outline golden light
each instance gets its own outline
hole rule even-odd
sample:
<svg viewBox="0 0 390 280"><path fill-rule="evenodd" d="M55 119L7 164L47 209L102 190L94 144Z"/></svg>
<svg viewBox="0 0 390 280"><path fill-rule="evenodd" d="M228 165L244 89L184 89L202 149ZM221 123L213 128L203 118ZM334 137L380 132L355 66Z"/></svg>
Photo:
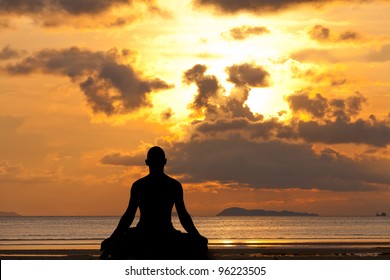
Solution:
<svg viewBox="0 0 390 280"><path fill-rule="evenodd" d="M284 100L284 93L279 92L275 89L271 88L253 88L251 92L247 102L245 103L250 107L252 111L262 115L266 118L277 117L281 117L286 118L287 114L283 114L280 112L289 112L288 104Z"/></svg>

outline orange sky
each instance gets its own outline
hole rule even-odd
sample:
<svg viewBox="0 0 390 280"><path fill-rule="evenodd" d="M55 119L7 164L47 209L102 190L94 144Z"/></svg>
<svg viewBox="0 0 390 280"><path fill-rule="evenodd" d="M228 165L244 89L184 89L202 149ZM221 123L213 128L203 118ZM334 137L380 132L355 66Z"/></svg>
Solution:
<svg viewBox="0 0 390 280"><path fill-rule="evenodd" d="M13 211L23 215L121 215L127 206L131 182L148 173L144 161L146 150L153 145L161 145L166 151L168 160L167 173L183 182L187 207L192 215L214 215L226 207L239 206L252 209L285 210L317 213L321 215L373 215L378 211L390 211L390 76L390 1L295 0L289 1L250 0L246 1L212 0L194 0L146 1L114 0L22 1L0 0L0 211Z"/></svg>

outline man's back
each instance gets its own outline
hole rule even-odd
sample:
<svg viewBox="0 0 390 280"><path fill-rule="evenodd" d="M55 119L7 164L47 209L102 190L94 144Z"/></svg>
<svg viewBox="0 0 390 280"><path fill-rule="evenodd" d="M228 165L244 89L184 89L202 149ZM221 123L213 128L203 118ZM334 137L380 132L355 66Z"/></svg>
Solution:
<svg viewBox="0 0 390 280"><path fill-rule="evenodd" d="M165 174L152 175L150 174L138 180L133 184L132 193L140 210L140 220L137 226L140 229L146 232L152 233L156 231L163 233L167 231L172 231L173 229L171 219L172 209L180 194L181 188L182 188L179 182Z"/></svg>

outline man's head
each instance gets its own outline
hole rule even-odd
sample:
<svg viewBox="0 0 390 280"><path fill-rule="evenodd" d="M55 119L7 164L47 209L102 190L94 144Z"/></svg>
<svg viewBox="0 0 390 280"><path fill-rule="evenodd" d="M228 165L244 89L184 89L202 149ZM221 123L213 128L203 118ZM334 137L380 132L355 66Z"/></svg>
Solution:
<svg viewBox="0 0 390 280"><path fill-rule="evenodd" d="M167 161L166 156L165 158L165 153L163 149L157 146L153 146L155 147L150 148L147 154L147 158L145 161L146 165L147 165L151 168L163 168Z"/></svg>

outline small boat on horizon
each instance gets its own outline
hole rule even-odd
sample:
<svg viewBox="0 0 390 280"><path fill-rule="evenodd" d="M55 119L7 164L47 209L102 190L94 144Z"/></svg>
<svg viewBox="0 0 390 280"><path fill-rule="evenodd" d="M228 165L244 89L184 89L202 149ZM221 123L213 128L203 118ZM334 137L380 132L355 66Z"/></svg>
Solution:
<svg viewBox="0 0 390 280"><path fill-rule="evenodd" d="M376 216L386 216L386 213L384 212L378 212L377 211Z"/></svg>

